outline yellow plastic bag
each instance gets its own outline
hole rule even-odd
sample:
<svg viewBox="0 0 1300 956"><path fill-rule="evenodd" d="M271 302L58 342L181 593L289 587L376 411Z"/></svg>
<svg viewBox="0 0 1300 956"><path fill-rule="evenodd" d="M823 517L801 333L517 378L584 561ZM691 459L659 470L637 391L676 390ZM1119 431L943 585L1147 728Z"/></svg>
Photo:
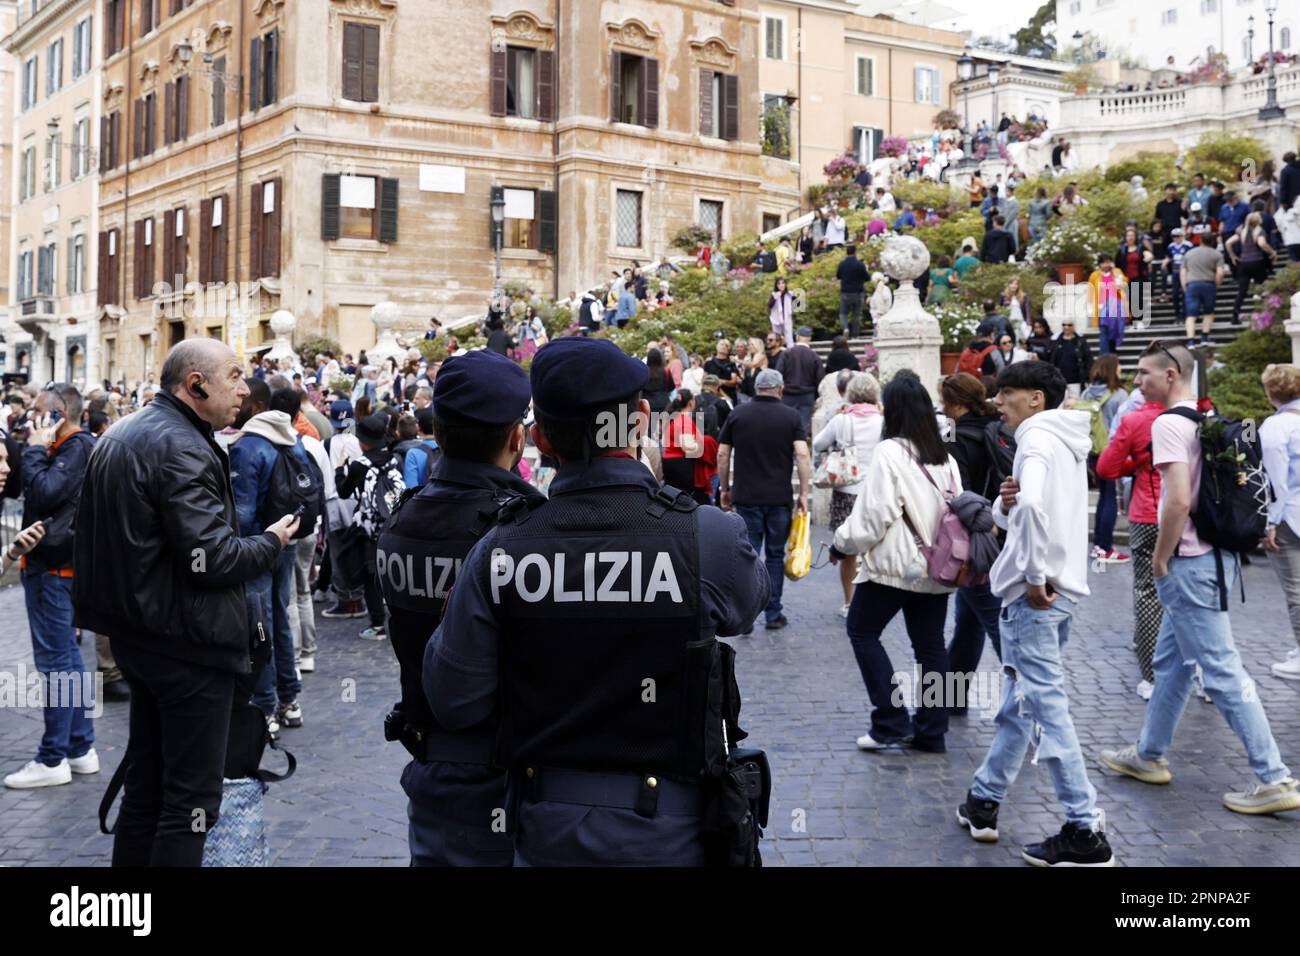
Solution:
<svg viewBox="0 0 1300 956"><path fill-rule="evenodd" d="M793 516L789 537L786 544L785 575L790 580L798 580L808 574L812 563L809 516L807 512L796 511Z"/></svg>

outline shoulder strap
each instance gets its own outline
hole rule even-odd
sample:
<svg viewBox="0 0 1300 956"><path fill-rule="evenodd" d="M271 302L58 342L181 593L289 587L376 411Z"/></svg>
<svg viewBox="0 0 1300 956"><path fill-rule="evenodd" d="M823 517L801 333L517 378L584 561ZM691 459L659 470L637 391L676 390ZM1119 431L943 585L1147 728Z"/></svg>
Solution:
<svg viewBox="0 0 1300 956"><path fill-rule="evenodd" d="M275 782L281 782L288 779L294 775L297 764L296 759L292 753L279 747L273 737L267 740L269 748L282 752L287 759L287 769L282 773L277 773L259 768L251 775L256 779L264 783Z"/></svg>
<svg viewBox="0 0 1300 956"><path fill-rule="evenodd" d="M101 832L106 835L113 835L117 826L116 822L110 827L106 821L111 808L123 786L128 764L128 756L125 754L111 777L99 806L98 812Z"/></svg>
<svg viewBox="0 0 1300 956"><path fill-rule="evenodd" d="M665 484L653 492L651 499L646 508L646 513L657 520L661 519L670 509L686 513L690 513L698 508L698 504L693 497L670 485Z"/></svg>
<svg viewBox="0 0 1300 956"><path fill-rule="evenodd" d="M1204 420L1204 416L1198 412L1184 407L1175 406L1167 409L1160 413L1158 417L1166 415L1174 415L1194 422L1199 425L1203 424Z"/></svg>

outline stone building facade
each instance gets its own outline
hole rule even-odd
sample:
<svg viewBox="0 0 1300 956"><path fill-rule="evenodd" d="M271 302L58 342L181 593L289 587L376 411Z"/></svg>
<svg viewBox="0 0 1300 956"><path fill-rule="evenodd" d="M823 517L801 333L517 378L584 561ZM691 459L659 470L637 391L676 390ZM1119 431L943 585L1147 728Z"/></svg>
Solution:
<svg viewBox="0 0 1300 956"><path fill-rule="evenodd" d="M758 0L438 0L156 0L104 0L104 17L99 231L101 340L114 379L156 375L167 347L184 336L221 335L249 352L270 341L269 316L284 307L298 318L295 340L326 334L354 353L375 341L369 308L386 298L398 303L406 328L423 330L430 314L453 320L483 313L495 280L491 198L505 199L501 279L558 297L593 286L620 268L673 253L669 241L684 226L703 223L721 238L759 230L764 171L759 145Z"/></svg>
<svg viewBox="0 0 1300 956"><path fill-rule="evenodd" d="M0 22L10 16L4 50L14 72L1 122L10 133L4 157L9 220L5 223L8 323L6 334L8 371L27 371L32 381L66 380L85 384L98 378L100 361L95 298L94 238L97 231L97 181L94 161L99 98L99 58L94 41L99 23L97 0L28 0L16 8L12 3L0 8Z"/></svg>

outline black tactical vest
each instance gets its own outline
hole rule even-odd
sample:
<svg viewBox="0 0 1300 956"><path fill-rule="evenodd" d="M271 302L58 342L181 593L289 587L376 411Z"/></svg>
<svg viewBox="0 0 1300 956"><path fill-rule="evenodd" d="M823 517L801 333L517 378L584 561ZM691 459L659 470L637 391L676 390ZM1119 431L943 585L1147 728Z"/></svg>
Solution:
<svg viewBox="0 0 1300 956"><path fill-rule="evenodd" d="M500 715L496 764L507 767L524 763L598 771L669 774L691 779L719 772L722 762L721 707L725 665L718 641L701 614L697 506L689 496L618 486L559 493L533 511L521 511L498 527L484 585L499 622Z"/></svg>
<svg viewBox="0 0 1300 956"><path fill-rule="evenodd" d="M400 664L401 709L408 723L423 728L439 727L423 692L421 677L425 646L440 622L443 607L464 558L483 534L495 524L496 516L505 502L516 495L500 489L470 488L458 491L426 486L421 492L404 499L381 532L377 542L376 571L388 615L388 634Z"/></svg>

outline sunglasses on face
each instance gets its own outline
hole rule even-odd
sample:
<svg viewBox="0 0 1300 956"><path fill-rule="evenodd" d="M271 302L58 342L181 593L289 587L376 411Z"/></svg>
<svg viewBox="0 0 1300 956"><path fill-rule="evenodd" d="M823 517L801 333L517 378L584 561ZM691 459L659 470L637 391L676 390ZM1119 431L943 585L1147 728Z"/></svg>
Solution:
<svg viewBox="0 0 1300 956"><path fill-rule="evenodd" d="M1162 342L1158 341L1152 343L1148 350L1148 355L1153 350L1157 350L1163 353L1175 364L1180 376L1182 375L1181 362L1169 350Z"/></svg>

